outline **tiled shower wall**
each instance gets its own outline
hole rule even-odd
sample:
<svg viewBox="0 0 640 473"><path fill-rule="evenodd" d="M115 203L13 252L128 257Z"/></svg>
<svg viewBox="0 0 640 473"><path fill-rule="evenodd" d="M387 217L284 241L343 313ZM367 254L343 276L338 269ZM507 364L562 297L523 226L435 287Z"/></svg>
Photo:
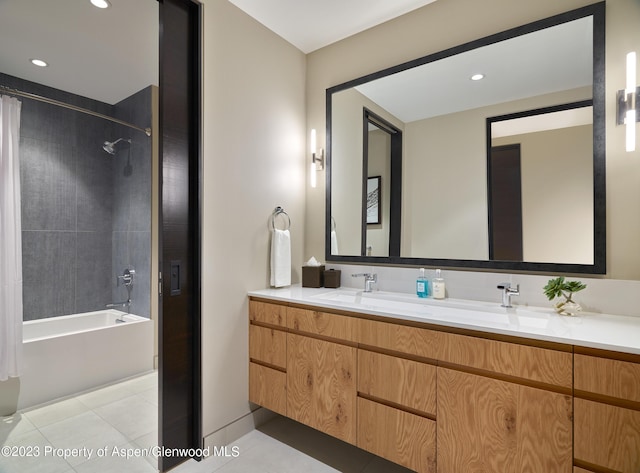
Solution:
<svg viewBox="0 0 640 473"><path fill-rule="evenodd" d="M149 317L150 213L150 194L151 176L150 153L138 156L146 165L135 165L136 172L126 177L126 163L120 162L122 151L115 158L102 150L102 143L118 133L119 127L106 120L30 99L20 98L22 102L20 148L23 255L23 291L24 321L103 309L116 295L116 274L122 274L122 264L139 264L141 277L137 279L132 298L140 297L132 312ZM113 116L120 105L112 106L0 73L0 84ZM137 233L138 241L131 246L127 235L126 254L121 256L118 230L123 228L120 222L137 218L147 225L146 232ZM121 204L122 193L117 192L135 175L136 182L146 179L147 184L134 186L147 194L130 196L128 204ZM132 151L137 148L135 142L140 140L145 148L149 139L142 133L134 131ZM149 208L146 217L140 217L141 209L132 210L131 199L146 202L139 207ZM141 123L150 123L150 106L147 110L148 118ZM140 105L133 96L131 106ZM146 178L140 174L148 167Z"/></svg>
<svg viewBox="0 0 640 473"><path fill-rule="evenodd" d="M132 139L132 144L117 148L118 152L114 158L113 183L112 263L115 277L123 274L124 269L133 267L136 272L131 298L131 312L146 317L150 316L151 194L151 139L141 132L117 124L115 134L109 141L121 138ZM142 127L151 126L151 87L142 90L119 103L114 107L114 117ZM117 302L127 300L128 295L127 290L123 285L113 285L112 299Z"/></svg>

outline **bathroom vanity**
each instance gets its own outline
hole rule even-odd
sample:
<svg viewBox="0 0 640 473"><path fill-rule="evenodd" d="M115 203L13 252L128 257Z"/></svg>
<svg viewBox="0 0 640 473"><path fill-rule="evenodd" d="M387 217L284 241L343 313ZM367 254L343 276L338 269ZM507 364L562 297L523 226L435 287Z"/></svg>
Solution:
<svg viewBox="0 0 640 473"><path fill-rule="evenodd" d="M286 289L256 291L249 293L249 395L250 401L418 472L507 471L558 472L636 472L640 470L640 336L640 318L589 314L574 318L559 316L550 309L536 308L505 309L486 302L418 300L414 295L376 292L369 294L349 289L328 290L294 287Z"/></svg>

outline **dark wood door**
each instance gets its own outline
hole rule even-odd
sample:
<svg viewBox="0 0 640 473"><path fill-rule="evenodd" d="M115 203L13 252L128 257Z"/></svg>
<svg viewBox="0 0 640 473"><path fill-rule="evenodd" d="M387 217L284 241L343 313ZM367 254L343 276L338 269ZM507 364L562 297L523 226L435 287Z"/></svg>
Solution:
<svg viewBox="0 0 640 473"><path fill-rule="evenodd" d="M521 167L520 144L492 147L489 166L489 213L490 260L516 261L523 261L522 197L521 186Z"/></svg>
<svg viewBox="0 0 640 473"><path fill-rule="evenodd" d="M187 459L187 455L175 455L173 449L195 449L201 447L202 437L201 427L200 308L200 185L199 181L200 157L200 6L190 0L160 0L160 127L161 185L160 250L161 285L159 325L159 443L171 453L159 458L159 471L166 471Z"/></svg>

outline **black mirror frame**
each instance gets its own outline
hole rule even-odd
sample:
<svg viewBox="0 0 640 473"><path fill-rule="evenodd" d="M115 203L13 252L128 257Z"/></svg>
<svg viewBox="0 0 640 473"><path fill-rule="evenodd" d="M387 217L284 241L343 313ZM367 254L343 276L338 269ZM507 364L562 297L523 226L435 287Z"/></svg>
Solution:
<svg viewBox="0 0 640 473"><path fill-rule="evenodd" d="M606 274L606 162L605 93L605 2L603 1L514 28L407 62L326 89L326 179L325 258L326 262L402 266L444 267L466 269L485 269L530 272L592 274ZM594 264L573 264L534 262L523 262L492 260L468 260L433 258L421 258L394 256L384 257L352 256L331 255L331 134L332 94L402 71L474 49L588 16L593 16L593 165L594 189Z"/></svg>

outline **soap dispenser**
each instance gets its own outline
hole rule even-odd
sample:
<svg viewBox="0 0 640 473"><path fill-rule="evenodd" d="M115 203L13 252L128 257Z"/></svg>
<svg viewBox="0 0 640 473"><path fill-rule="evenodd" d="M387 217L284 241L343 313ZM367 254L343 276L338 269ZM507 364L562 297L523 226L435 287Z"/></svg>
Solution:
<svg viewBox="0 0 640 473"><path fill-rule="evenodd" d="M425 269L421 267L420 274L416 281L416 293L418 297L423 298L428 297L428 281L425 275Z"/></svg>
<svg viewBox="0 0 640 473"><path fill-rule="evenodd" d="M445 282L441 275L441 269L436 269L435 277L432 284L432 294L434 299L445 299Z"/></svg>

